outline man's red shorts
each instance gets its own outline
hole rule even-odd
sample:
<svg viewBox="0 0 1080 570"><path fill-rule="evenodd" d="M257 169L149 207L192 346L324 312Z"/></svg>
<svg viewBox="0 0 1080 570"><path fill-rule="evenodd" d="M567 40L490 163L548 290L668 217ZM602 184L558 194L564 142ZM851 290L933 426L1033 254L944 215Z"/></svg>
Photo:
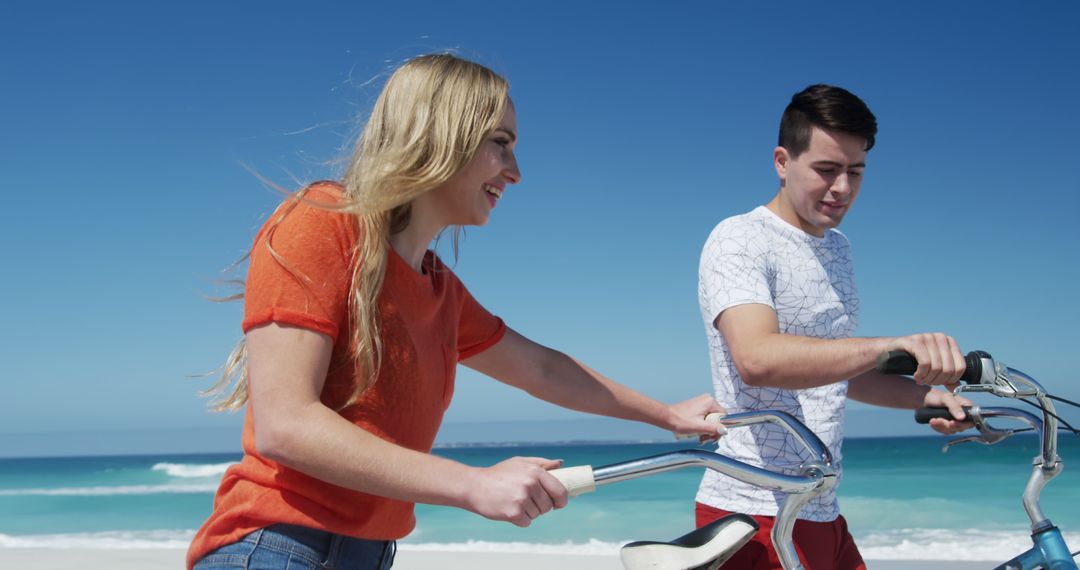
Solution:
<svg viewBox="0 0 1080 570"><path fill-rule="evenodd" d="M803 565L807 570L865 570L866 566L847 528L845 519L841 516L831 522L817 522L797 520L794 527L793 536L796 550ZM732 570L769 570L782 568L772 543L770 534L776 517L753 515L759 526L759 530L750 542L745 545L720 568ZM700 503L696 503L696 525L700 527L732 513Z"/></svg>

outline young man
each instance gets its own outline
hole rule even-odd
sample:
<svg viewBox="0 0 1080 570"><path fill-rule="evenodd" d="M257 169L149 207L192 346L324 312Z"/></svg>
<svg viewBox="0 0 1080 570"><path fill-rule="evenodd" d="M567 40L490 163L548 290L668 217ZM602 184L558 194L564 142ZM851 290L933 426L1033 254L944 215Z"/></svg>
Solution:
<svg viewBox="0 0 1080 570"><path fill-rule="evenodd" d="M877 128L875 117L860 99L842 88L816 84L795 95L782 116L778 146L772 153L781 188L768 204L721 222L708 238L702 254L699 279L699 301L707 330L716 400L730 412L777 408L801 418L829 447L839 465L846 398L891 407L947 406L960 419L964 400L929 386L954 383L964 370L963 356L952 338L938 332L891 338L853 338L859 307L849 243L836 229L859 193L868 151L873 147ZM754 515L762 529L724 568L746 569L781 568L768 535L783 496L707 470L697 496L697 520L699 527L732 511ZM810 570L866 568L839 512L835 492L817 497L802 510L793 537L804 564ZM718 442L723 455L772 470L795 470L804 459L783 428L764 425L731 432ZM913 378L880 374L873 369L877 354L894 348L911 352L921 364ZM946 434L969 427L960 421L933 420L932 427Z"/></svg>

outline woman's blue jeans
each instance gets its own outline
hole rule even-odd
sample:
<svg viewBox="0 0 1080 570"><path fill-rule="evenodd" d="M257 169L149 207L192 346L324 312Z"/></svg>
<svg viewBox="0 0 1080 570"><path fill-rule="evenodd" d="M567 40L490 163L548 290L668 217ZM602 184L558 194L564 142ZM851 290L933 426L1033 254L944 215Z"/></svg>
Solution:
<svg viewBox="0 0 1080 570"><path fill-rule="evenodd" d="M205 555L195 566L195 570L224 570L228 569L269 570L384 570L392 566L396 551L396 543L392 541L380 541L359 539L294 525L278 524L251 533L237 542L219 548Z"/></svg>

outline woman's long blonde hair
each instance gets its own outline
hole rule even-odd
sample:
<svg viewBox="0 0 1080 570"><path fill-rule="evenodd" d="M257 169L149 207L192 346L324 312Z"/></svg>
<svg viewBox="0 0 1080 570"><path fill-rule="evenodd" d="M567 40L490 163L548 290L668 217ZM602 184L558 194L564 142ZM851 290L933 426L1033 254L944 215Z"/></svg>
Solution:
<svg viewBox="0 0 1080 570"><path fill-rule="evenodd" d="M353 326L351 343L357 376L353 392L342 408L356 401L378 378L382 355L381 326L377 300L384 281L391 234L402 231L409 223L412 199L448 181L471 161L483 141L498 125L508 102L508 84L503 78L486 67L447 53L419 56L403 64L388 79L359 138L343 180L345 195L340 209L357 217L360 237L354 248L354 262L349 307ZM210 404L215 411L238 409L246 404L249 395L246 345L242 339L226 360L220 380L203 394L220 397ZM303 190L295 194L293 200L267 232L268 248L274 227L303 198ZM279 263L284 263L271 248L271 252Z"/></svg>

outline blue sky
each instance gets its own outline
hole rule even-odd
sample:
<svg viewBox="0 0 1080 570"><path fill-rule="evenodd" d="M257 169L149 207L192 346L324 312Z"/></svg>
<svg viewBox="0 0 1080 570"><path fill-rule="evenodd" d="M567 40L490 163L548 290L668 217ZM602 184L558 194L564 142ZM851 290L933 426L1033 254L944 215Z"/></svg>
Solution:
<svg viewBox="0 0 1080 570"><path fill-rule="evenodd" d="M29 433L236 427L240 417L209 415L195 393L210 383L186 377L217 367L239 335L240 305L207 303L222 269L245 253L260 223L278 200L243 165L286 187L336 174L387 72L410 55L453 49L508 76L518 109L523 183L510 189L487 227L469 229L455 269L476 296L520 332L576 356L622 382L667 401L709 390L708 358L695 292L700 246L716 222L767 201L778 187L770 162L779 116L791 93L817 81L843 85L867 100L880 122L859 202L842 227L853 242L863 310L860 334L885 336L940 329L956 336L964 349L981 348L1045 381L1052 392L1080 399L1072 368L1078 335L1076 225L1080 186L1077 181L1078 4L1074 2L737 3L731 2L449 3L267 2L13 2L0 8L0 152L8 213L0 227L4 266L0 430L10 443ZM462 371L448 421L534 421L577 417ZM903 415L862 419L853 429L911 431Z"/></svg>

